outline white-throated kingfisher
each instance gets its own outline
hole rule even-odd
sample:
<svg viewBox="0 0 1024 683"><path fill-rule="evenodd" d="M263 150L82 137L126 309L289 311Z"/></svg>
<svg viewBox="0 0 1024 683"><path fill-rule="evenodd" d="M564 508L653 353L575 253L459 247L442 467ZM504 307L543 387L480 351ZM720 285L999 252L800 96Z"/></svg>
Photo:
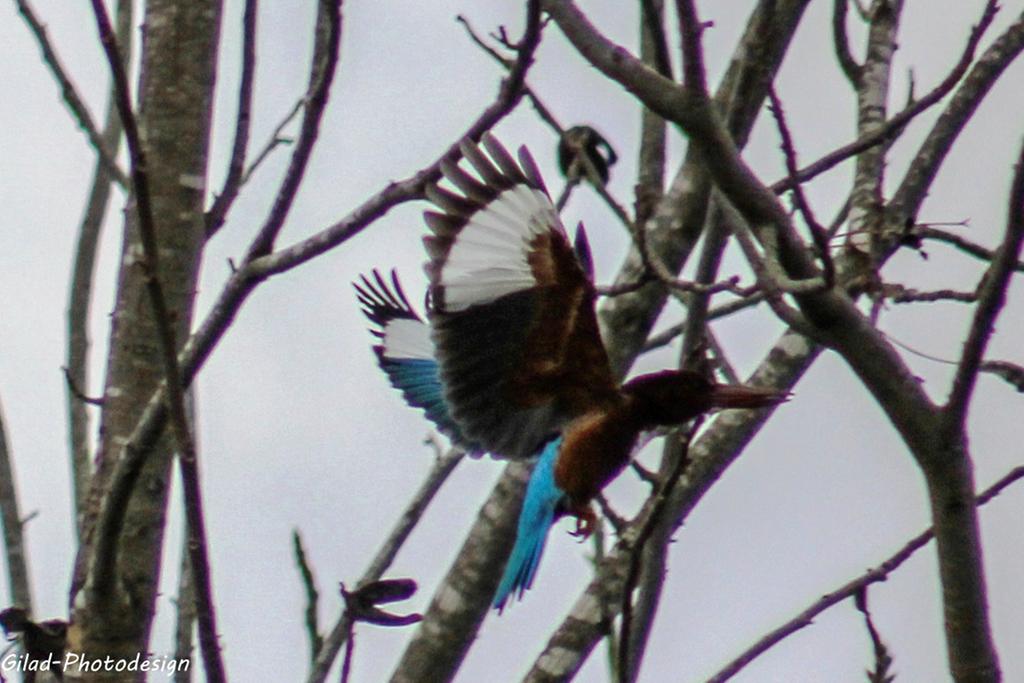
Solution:
<svg viewBox="0 0 1024 683"><path fill-rule="evenodd" d="M582 224L572 245L527 149L520 148L518 163L491 135L484 135L481 148L466 140L460 148L475 176L453 163L442 163L443 176L457 192L431 184L426 195L441 211L424 213L432 234L424 239L428 255L428 327L411 308L394 274L391 288L378 272L356 287L366 315L376 324L378 362L411 405L419 407L457 444L472 452L489 452L504 459L539 458L526 490L515 545L493 602L501 610L511 594L521 595L533 582L550 527L562 514L577 517L576 535L588 535L596 519L590 503L627 465L639 435L646 430L682 424L709 410L727 408L764 408L783 401L789 395L769 388L720 384L694 371L667 370L637 377L620 385L613 376L597 323L589 250Z"/></svg>

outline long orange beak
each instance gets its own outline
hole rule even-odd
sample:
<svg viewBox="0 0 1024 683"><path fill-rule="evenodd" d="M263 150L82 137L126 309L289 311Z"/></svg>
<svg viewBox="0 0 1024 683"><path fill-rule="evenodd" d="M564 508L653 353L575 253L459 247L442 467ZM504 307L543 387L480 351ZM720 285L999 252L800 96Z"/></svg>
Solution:
<svg viewBox="0 0 1024 683"><path fill-rule="evenodd" d="M715 408L727 408L750 409L769 407L787 401L791 395L789 392L768 388L743 385L715 385L711 391L711 405Z"/></svg>

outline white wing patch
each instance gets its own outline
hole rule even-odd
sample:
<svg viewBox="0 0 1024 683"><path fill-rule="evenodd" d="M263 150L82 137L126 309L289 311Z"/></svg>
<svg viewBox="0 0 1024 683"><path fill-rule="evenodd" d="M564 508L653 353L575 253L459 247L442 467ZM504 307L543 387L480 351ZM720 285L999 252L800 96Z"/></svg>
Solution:
<svg viewBox="0 0 1024 683"><path fill-rule="evenodd" d="M456 236L441 270L438 284L445 288L445 308L450 311L464 310L470 306L489 303L505 295L532 288L536 285L528 260L529 244L535 237L548 231L565 233L553 205L544 192L520 184L502 193L484 208L474 214Z"/></svg>
<svg viewBox="0 0 1024 683"><path fill-rule="evenodd" d="M387 322L383 328L383 336L381 341L384 358L395 359L434 360L434 344L430 336L430 327L421 321L404 318L395 318Z"/></svg>

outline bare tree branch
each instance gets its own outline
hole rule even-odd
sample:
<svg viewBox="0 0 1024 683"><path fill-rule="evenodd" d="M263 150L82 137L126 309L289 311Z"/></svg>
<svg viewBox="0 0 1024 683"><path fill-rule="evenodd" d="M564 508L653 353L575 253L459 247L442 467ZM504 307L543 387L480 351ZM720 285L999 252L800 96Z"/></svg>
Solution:
<svg viewBox="0 0 1024 683"><path fill-rule="evenodd" d="M29 577L26 547L23 535L23 522L18 501L17 489L2 408L0 406L0 518L3 528L3 547L11 598L13 605L22 608L31 616L33 609L33 603Z"/></svg>
<svg viewBox="0 0 1024 683"><path fill-rule="evenodd" d="M396 205L421 197L425 184L439 178L441 161L459 158L458 144L453 144L435 162L406 180L393 183L366 201L340 221L308 239L267 256L256 256L250 247L247 258L232 274L207 317L185 344L180 357L183 384L187 386L205 362L248 297L258 285L272 275L296 267L337 246L357 234ZM97 536L105 535L118 524L131 491L153 446L166 424L166 382L149 399L134 428L122 447L122 456L117 462L110 476L108 496L97 523ZM512 109L521 97L520 87L536 46L534 41L530 48L520 54L519 67L504 80L496 101L480 115L467 131L466 137L477 139ZM534 36L539 42L539 18Z"/></svg>
<svg viewBox="0 0 1024 683"><path fill-rule="evenodd" d="M931 239L947 243L964 252L981 260L991 262L995 255L995 252L953 233L926 225L919 225L912 228L912 235L924 239ZM1019 261L1012 267L1015 272L1024 272L1024 261Z"/></svg>
<svg viewBox="0 0 1024 683"><path fill-rule="evenodd" d="M107 138L100 133L82 98L78 93L48 38L45 27L36 16L28 0L16 0L19 11L38 43L42 52L43 59L57 82L63 98L80 127L85 133L96 152L99 160L114 181L124 188L129 186L129 178L116 162L116 147L112 147Z"/></svg>
<svg viewBox="0 0 1024 683"><path fill-rule="evenodd" d="M1010 279L1018 262L1024 239L1024 144L1018 158L1011 188L1007 224L1004 238L991 263L978 289L978 305L966 340L948 401L943 410L947 428L958 431L962 430L982 359L994 328L995 322L1005 303Z"/></svg>
<svg viewBox="0 0 1024 683"><path fill-rule="evenodd" d="M646 43L646 47L642 47L642 59L653 66L661 75L669 79L673 79L671 61L663 23L663 0L641 0L642 26L641 34L642 38L642 43Z"/></svg>
<svg viewBox="0 0 1024 683"><path fill-rule="evenodd" d="M702 105L692 93L676 86L644 67L633 57L598 33L571 2L550 0L549 7L552 16L580 52L597 67L682 128L700 148L717 185L758 233L759 239L774 249L789 279L813 278L816 270L801 242L794 232L787 213L740 158L726 131L706 101ZM915 453L920 458L939 458L937 453L924 454L934 429L935 407L895 351L845 295L834 292L810 290L795 294L804 314L819 330L828 331L830 344L843 354L881 403L909 443L921 446ZM907 410L909 400L918 409Z"/></svg>
<svg viewBox="0 0 1024 683"><path fill-rule="evenodd" d="M834 285L835 270L830 251L829 238L825 230L817 220L800 184L794 180L798 172L797 156L791 133L787 124L781 101L775 91L774 87L769 87L768 94L771 102L770 109L776 121L779 132L787 170L792 183L792 194L796 205L810 232L822 263L823 278L825 287L830 288Z"/></svg>
<svg viewBox="0 0 1024 683"><path fill-rule="evenodd" d="M744 144L760 111L767 86L781 63L808 3L804 0L759 1L748 20L729 67L716 93L716 102L737 145ZM671 272L678 273L687 261L705 226L711 186L705 163L692 147L665 193L640 194L637 198L637 216L649 215L649 220L636 222L645 226L644 235L651 250L656 252ZM648 285L627 296L603 302L600 311L601 325L615 333L604 335L612 366L618 374L624 375L643 346L657 317L668 298L668 290L654 285ZM641 255L635 247L627 257L616 279L617 284L637 282L647 270ZM648 111L655 113L654 108L647 106Z"/></svg>
<svg viewBox="0 0 1024 683"><path fill-rule="evenodd" d="M621 603L620 635L617 639L613 630L609 634L609 641L619 641L612 671L618 675L617 680L630 682L638 679L642 662L661 600L665 579L665 570L672 531L670 521L665 514L665 495L673 487L685 468L688 454L688 446L698 425L694 423L687 431L671 430L665 440L658 474L647 472L634 458L630 465L640 479L651 485L652 491L642 510L649 509L653 516L638 515L633 523L642 529L637 546L633 547L622 597L611 595L601 596ZM718 250L718 245L706 241L701 264L709 262L708 254ZM621 537L628 532L625 520L619 519L613 523L617 536ZM603 623L611 623L615 612L606 610L601 617ZM680 354L680 366L684 368L689 354L685 349ZM706 279L713 276L713 271L705 268L697 276ZM605 516L609 516L610 506L603 502L601 507ZM661 501L660 507L654 508L657 501ZM638 443L637 451L644 447ZM631 596L638 590L635 600Z"/></svg>
<svg viewBox="0 0 1024 683"><path fill-rule="evenodd" d="M947 289L928 291L922 291L905 287L901 284L887 283L883 285L881 295L894 303L908 303L950 301L969 303L977 301L978 296L977 292L969 292Z"/></svg>
<svg viewBox="0 0 1024 683"><path fill-rule="evenodd" d="M667 126L664 119L644 106L641 116L641 131L634 205L635 220L632 231L637 230L636 226L645 226L664 193ZM641 0L640 58L643 62L652 66L663 76L671 80L673 76L664 26L664 0Z"/></svg>
<svg viewBox="0 0 1024 683"><path fill-rule="evenodd" d="M678 434L678 456L670 461L665 457L665 463L670 467L665 472L664 480L648 502L649 513L643 517L633 543L629 546L630 559L622 592L621 622L619 638L620 650L617 659L618 668L616 680L620 683L631 683L638 676L640 657L631 651L635 646L642 650L647 638L637 641L632 631L633 606L633 594L640 582L642 561L648 543L663 520L670 493L687 467L689 444L703 420L698 419L688 428L687 432ZM656 586L647 586L649 598L642 614L641 630L646 635L649 631L660 593L661 581L656 581Z"/></svg>
<svg viewBox="0 0 1024 683"><path fill-rule="evenodd" d="M245 169L240 179L240 185L245 185L274 150L280 146L294 144L294 139L283 136L283 131L287 128L303 109L308 98L304 96L299 98L275 127L262 147L256 154L254 159Z"/></svg>
<svg viewBox="0 0 1024 683"><path fill-rule="evenodd" d="M561 141L567 141L567 133L534 89L524 82L523 87L523 94L529 101L540 117L558 136ZM499 63L508 71L515 67L515 61L502 56L482 39L463 15L457 15L456 20L461 23L472 41ZM633 222L624 208L610 193L604 183L591 181L591 186L620 221L628 229L632 228ZM580 178L575 177L568 180L556 203L556 208L560 212L567 203ZM591 179L599 176L591 161L583 156L582 161L586 168L586 176Z"/></svg>
<svg viewBox="0 0 1024 683"><path fill-rule="evenodd" d="M193 634L197 620L195 586L192 576L190 554L187 537L182 544L180 555L178 589L175 601L176 612L175 643L174 657L180 662L186 660L193 662ZM180 666L175 673L175 683L190 683L192 679L191 666Z"/></svg>
<svg viewBox="0 0 1024 683"><path fill-rule="evenodd" d="M893 659L879 633L868 606L868 591L866 587L860 590L854 597L856 608L863 614L866 628L872 643L874 656L873 668L867 671L869 683L894 683L896 676L890 673Z"/></svg>
<svg viewBox="0 0 1024 683"><path fill-rule="evenodd" d="M997 80L1024 49L1024 11L978 58L929 132L926 138L913 155L911 164L890 200L887 212L893 222L898 222L901 230L907 220L915 217L943 161L966 124ZM925 97L916 104L924 103Z"/></svg>
<svg viewBox="0 0 1024 683"><path fill-rule="evenodd" d="M639 677L642 661L660 604L665 580L665 571L674 526L669 515L659 512L644 523L650 527L647 541L639 551L634 551L633 567L640 562L639 591L634 610L632 633L627 642L627 609L629 605L628 591L624 597L621 622L623 654L625 671L632 677L623 680L635 680ZM703 347L713 348L726 374L734 374L708 325L711 294L695 292L686 297L687 316L684 325L678 365L682 368L701 372L705 354ZM704 243L696 271L697 282L711 282L716 278L731 233L715 194L706 223ZM689 461L689 445L703 420L692 423L687 434L676 431L664 442L659 472L662 483L658 494L664 496L675 487ZM632 566L626 581L627 591L633 571ZM663 498L662 511L667 503L667 496Z"/></svg>
<svg viewBox="0 0 1024 683"><path fill-rule="evenodd" d="M883 125L863 134L855 141L837 149L797 172L795 182L805 182L846 160L892 138L902 131L912 119L940 101L956 87L974 60L974 55L980 40L991 24L998 6L994 0L989 0L978 24L973 27L961 58L944 80L922 98L910 104L897 114L885 121ZM995 51L993 44L978 61L976 68L985 71L996 65L985 66L987 62L1001 59L995 55L1002 54L1002 49ZM787 178L772 184L772 189L779 193L789 190L794 180ZM1004 36L1014 33L1011 27ZM1002 70L996 66L998 74Z"/></svg>
<svg viewBox="0 0 1024 683"><path fill-rule="evenodd" d="M299 531L296 528L293 532L293 549L297 566L300 574L306 598L305 623L311 651L310 661L315 662L323 643L323 636L319 633L318 616L318 606L319 596L314 575L308 562Z"/></svg>
<svg viewBox="0 0 1024 683"><path fill-rule="evenodd" d="M886 121L892 63L896 48L896 40L903 7L903 0L879 0L871 5L864 60L855 83L855 92L857 103L857 132L860 137L886 127ZM861 151L856 157L846 244L866 254L877 256L884 180L886 145L876 145Z"/></svg>
<svg viewBox="0 0 1024 683"><path fill-rule="evenodd" d="M676 0L676 8L679 24L679 32L681 37L684 86L700 93L707 94L707 87L704 63L702 41L702 34L705 27L699 20L693 0Z"/></svg>
<svg viewBox="0 0 1024 683"><path fill-rule="evenodd" d="M769 632L710 678L706 683L725 683L761 655L790 635L812 624L815 617L831 607L855 595L871 584L883 581L917 551L929 543L934 537L934 529L928 529L907 542L901 549L884 561L858 578L830 591L793 618ZM998 480L977 497L977 506L982 506L1015 482L1024 478L1024 465L1015 468Z"/></svg>
<svg viewBox="0 0 1024 683"><path fill-rule="evenodd" d="M76 533L80 534L87 497L92 464L92 450L89 440L89 411L83 400L88 382L88 360L89 348L88 325L97 248L104 218L109 201L111 185L114 180L102 156L98 156L93 173L92 183L83 218L79 228L67 304L67 337L66 373L68 385L67 402ZM122 62L130 63L133 4L130 0L118 0L116 11L116 36L122 51ZM105 146L116 156L120 141L122 129L112 92L109 98L102 137Z"/></svg>
<svg viewBox="0 0 1024 683"><path fill-rule="evenodd" d="M843 72L854 87L858 86L861 76L862 67L856 61L852 55L850 49L846 23L848 7L848 0L835 0L833 7L832 26L834 47L837 59Z"/></svg>
<svg viewBox="0 0 1024 683"><path fill-rule="evenodd" d="M127 75L119 53L116 40L102 0L92 0L100 37L111 71L118 110L120 114L131 161L131 177L138 218L139 235L144 252L141 264L146 273L146 286L161 345L161 353L168 392L168 406L175 438L180 450L179 459L184 492L192 575L195 583L197 616L204 667L208 680L218 682L226 680L219 644L207 552L207 544L195 444L190 425L177 353L178 348L172 318L159 277L158 243L151 204L145 152L142 145L132 107ZM101 596L107 595L115 575L116 541L119 535L98 539L97 546L113 544L106 556L96 554L100 572L92 572L90 577L91 589ZM332 23L334 35L340 35L340 15L335 7ZM103 571L103 562L108 562L107 571Z"/></svg>
<svg viewBox="0 0 1024 683"><path fill-rule="evenodd" d="M221 192L217 194L212 206L207 212L205 218L207 239L213 236L222 226L229 210L237 196L242 184L250 132L251 110L255 69L256 29L258 9L258 0L246 0L243 16L243 33L242 62L235 130L235 136L227 175Z"/></svg>
<svg viewBox="0 0 1024 683"><path fill-rule="evenodd" d="M1008 383L1015 387L1017 391L1024 393L1024 367L1007 361L993 360L983 361L980 365L980 371L996 375Z"/></svg>
<svg viewBox="0 0 1024 683"><path fill-rule="evenodd" d="M427 507L464 455L460 450L453 449L437 460L418 490L412 497L396 525L389 534L359 581L357 587L365 586L379 579L390 566L398 552L422 516ZM315 659L307 683L321 683L325 680L340 649L347 640L354 622L346 610L324 640Z"/></svg>
<svg viewBox="0 0 1024 683"><path fill-rule="evenodd" d="M620 605L630 555L628 549L637 527L633 526L622 536L564 620L554 631L546 646L524 679L524 683L542 683L570 679L579 669L616 614L607 611ZM669 530L676 530L701 498L735 460L768 419L772 411L728 411L718 415L689 448L689 466L677 485L673 488L666 512ZM778 340L749 381L753 385L790 389L809 367L821 349L793 331L787 331Z"/></svg>
<svg viewBox="0 0 1024 683"><path fill-rule="evenodd" d="M246 261L258 256L269 254L273 249L277 236L284 224L303 177L319 131L320 122L326 105L338 61L341 31L340 9L325 10L327 0L321 0L322 11L328 12L327 16L337 15L339 19L322 22L318 19L313 57L307 96L304 106L302 125L285 177L276 196L268 218L251 243Z"/></svg>

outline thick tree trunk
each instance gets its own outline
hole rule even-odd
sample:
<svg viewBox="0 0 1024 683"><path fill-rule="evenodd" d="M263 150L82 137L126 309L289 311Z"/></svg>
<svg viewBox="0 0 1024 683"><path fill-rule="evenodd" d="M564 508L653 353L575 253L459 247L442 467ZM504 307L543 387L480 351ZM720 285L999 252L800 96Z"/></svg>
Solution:
<svg viewBox="0 0 1024 683"><path fill-rule="evenodd" d="M146 153L159 257L161 281L179 340L187 338L204 238L203 206L221 7L220 0L149 0L145 12L138 120ZM72 630L69 634L69 649L93 657L131 658L147 649L158 584L172 450L170 437L164 437L150 453L131 498L120 537L113 589L103 596L86 589L96 577L88 576L97 544L88 530L76 573ZM143 253L133 211L128 210L116 307L113 314L96 475L91 500L93 516L105 490L107 476L147 401L163 377L159 340L145 284L145 273L139 262ZM85 680L132 680L137 674L115 676L102 672L81 677Z"/></svg>

